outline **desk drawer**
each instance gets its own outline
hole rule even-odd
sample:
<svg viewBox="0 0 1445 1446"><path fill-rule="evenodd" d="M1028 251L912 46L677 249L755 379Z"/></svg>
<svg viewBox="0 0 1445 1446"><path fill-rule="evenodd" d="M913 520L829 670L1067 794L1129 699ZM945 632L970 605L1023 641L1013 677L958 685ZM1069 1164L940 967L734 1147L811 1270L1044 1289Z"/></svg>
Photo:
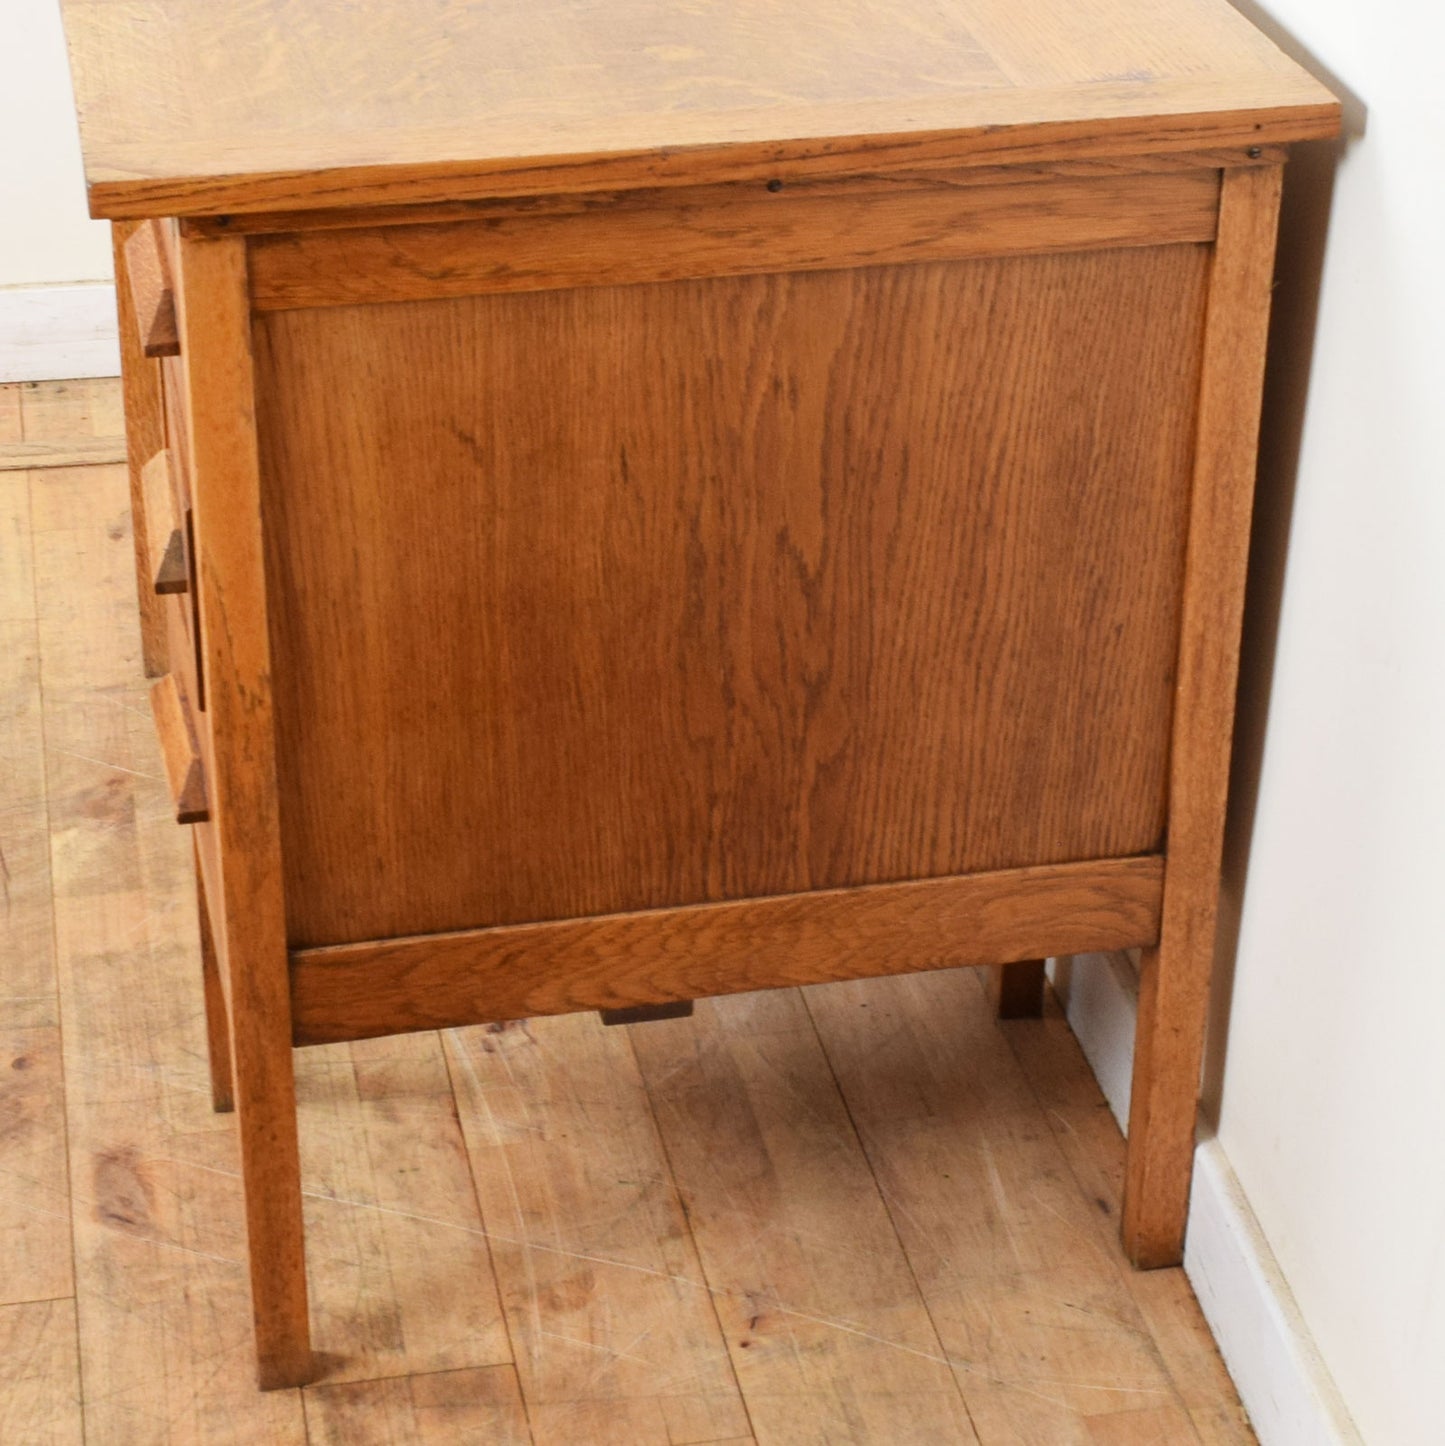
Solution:
<svg viewBox="0 0 1445 1446"><path fill-rule="evenodd" d="M202 760L201 741L194 712L183 683L174 672L161 677L151 688L151 705L160 741L163 762L178 823L186 824L205 822L210 817L205 767Z"/></svg>
<svg viewBox="0 0 1445 1446"><path fill-rule="evenodd" d="M179 673L185 682L190 700L199 711L204 711L205 701L200 646L198 586L193 519L187 475L175 449L167 446L150 459L142 471L142 496L149 553L149 571L140 583L165 597L163 611L169 670Z"/></svg>

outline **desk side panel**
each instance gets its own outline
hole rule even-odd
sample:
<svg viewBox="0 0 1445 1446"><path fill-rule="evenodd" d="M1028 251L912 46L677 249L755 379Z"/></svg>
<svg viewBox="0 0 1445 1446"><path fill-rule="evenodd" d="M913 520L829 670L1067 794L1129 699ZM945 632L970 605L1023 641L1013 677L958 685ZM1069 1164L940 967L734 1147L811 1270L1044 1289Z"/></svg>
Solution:
<svg viewBox="0 0 1445 1446"><path fill-rule="evenodd" d="M254 319L288 937L293 948L1143 853L1160 847L1208 247L1184 244L1095 253L977 260L280 312Z"/></svg>

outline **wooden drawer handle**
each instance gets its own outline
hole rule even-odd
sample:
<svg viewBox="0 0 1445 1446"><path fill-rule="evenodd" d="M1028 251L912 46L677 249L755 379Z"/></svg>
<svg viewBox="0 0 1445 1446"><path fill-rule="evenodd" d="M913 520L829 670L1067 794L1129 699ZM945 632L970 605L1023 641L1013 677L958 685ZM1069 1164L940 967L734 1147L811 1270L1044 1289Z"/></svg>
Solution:
<svg viewBox="0 0 1445 1446"><path fill-rule="evenodd" d="M161 745L163 760L179 824L190 824L208 821L209 815L204 774L196 734L187 702L173 675L167 674L157 681L150 690L151 705Z"/></svg>
<svg viewBox="0 0 1445 1446"><path fill-rule="evenodd" d="M189 579L186 540L178 523L181 519L176 478L173 474L173 458L170 449L162 449L147 462L142 470L142 494L154 589L158 594L183 594L189 591Z"/></svg>
<svg viewBox="0 0 1445 1446"><path fill-rule="evenodd" d="M183 538L179 529L172 529L154 575L154 589L159 594L186 594L189 590L189 579Z"/></svg>
<svg viewBox="0 0 1445 1446"><path fill-rule="evenodd" d="M180 346L173 291L157 229L159 222L151 221L137 227L125 244L126 267L141 346L146 356L154 358L180 355Z"/></svg>

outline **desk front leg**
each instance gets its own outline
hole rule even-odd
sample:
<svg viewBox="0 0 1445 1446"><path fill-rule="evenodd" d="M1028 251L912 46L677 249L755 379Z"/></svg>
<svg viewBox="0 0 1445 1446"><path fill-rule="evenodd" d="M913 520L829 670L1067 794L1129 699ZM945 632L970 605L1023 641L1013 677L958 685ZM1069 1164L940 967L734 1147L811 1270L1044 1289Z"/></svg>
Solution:
<svg viewBox="0 0 1445 1446"><path fill-rule="evenodd" d="M309 1338L288 964L276 781L271 682L245 242L230 238L179 243L177 305L193 466L193 505L210 765L210 826L215 830L221 887L209 889L217 955L229 981L234 1099L240 1138L259 1382L263 1389L301 1385L314 1373Z"/></svg>
<svg viewBox="0 0 1445 1446"><path fill-rule="evenodd" d="M1224 172L1218 235L1212 265L1206 322L1171 753L1169 818L1160 942L1143 952L1122 1234L1133 1264L1146 1268L1178 1264L1182 1258L1195 1140L1195 1122L1213 956L1267 328L1282 168L1273 166Z"/></svg>

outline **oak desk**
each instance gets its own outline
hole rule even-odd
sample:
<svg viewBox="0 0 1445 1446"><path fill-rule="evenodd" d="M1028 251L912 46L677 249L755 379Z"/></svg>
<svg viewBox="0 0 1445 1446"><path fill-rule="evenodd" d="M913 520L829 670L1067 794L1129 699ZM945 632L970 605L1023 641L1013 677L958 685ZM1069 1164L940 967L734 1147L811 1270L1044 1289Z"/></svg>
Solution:
<svg viewBox="0 0 1445 1446"><path fill-rule="evenodd" d="M306 1380L309 1350L291 1052L298 1045L554 1012L666 1005L709 994L958 964L1002 965L1001 1008L1036 1008L1045 954L1144 947L1124 1236L1140 1266L1180 1258L1218 874L1266 318L1283 147L1337 130L1335 100L1219 0L969 0L763 6L538 0L365 7L252 0L66 0L92 212L115 220L146 655L179 820L195 826L216 1100L239 1111L261 1384Z"/></svg>

